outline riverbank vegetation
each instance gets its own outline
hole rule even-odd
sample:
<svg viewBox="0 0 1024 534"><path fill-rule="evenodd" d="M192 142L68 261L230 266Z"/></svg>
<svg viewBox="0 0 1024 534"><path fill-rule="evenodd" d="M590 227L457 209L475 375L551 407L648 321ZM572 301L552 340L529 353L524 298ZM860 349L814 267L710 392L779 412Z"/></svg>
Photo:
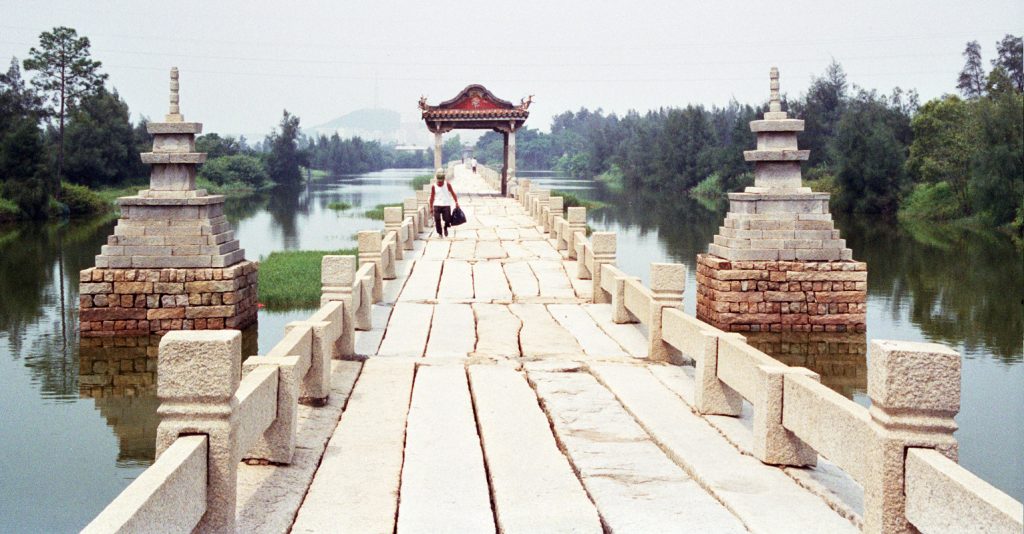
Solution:
<svg viewBox="0 0 1024 534"><path fill-rule="evenodd" d="M820 77L815 77L804 95L783 95L783 108L806 124L799 138L800 147L812 151L804 168L805 184L831 193L834 212L897 215L903 220L972 222L983 226L1006 228L1021 237L1024 226L1024 75L1021 37L1008 35L995 45L995 57L986 69L978 42L969 42L964 53L966 63L954 87L961 95L946 95L921 104L915 91L896 88L889 95L851 84L839 62L833 62ZM733 101L723 108L695 105L619 115L585 108L555 116L549 134L526 128L517 132L517 162L519 169L555 169L577 178L593 178L613 186L669 194L688 194L705 199L749 185L751 166L743 160L743 152L757 146L748 122L760 119L768 104L749 105ZM480 161L501 165L502 138L490 132L481 137L475 149Z"/></svg>
<svg viewBox="0 0 1024 534"><path fill-rule="evenodd" d="M352 208L352 206L350 203L342 201L335 201L331 202L327 205L328 209L339 211L346 211Z"/></svg>
<svg viewBox="0 0 1024 534"><path fill-rule="evenodd" d="M416 175L410 182L411 189L418 190L422 189L424 185L431 184L435 177L431 174Z"/></svg>
<svg viewBox="0 0 1024 534"><path fill-rule="evenodd" d="M280 310L315 307L319 305L321 292L321 263L324 255L358 255L357 248L331 251L285 251L273 252L265 258L261 258L258 272L259 282L259 302L268 308Z"/></svg>
<svg viewBox="0 0 1024 534"><path fill-rule="evenodd" d="M378 204L364 212L363 216L369 219L376 220L384 220L384 209L388 207L402 207L403 203L386 203L384 204Z"/></svg>
<svg viewBox="0 0 1024 534"><path fill-rule="evenodd" d="M128 106L115 89L108 86L102 63L92 58L90 39L65 26L41 33L38 45L29 49L24 63L13 57L8 70L0 74L0 221L67 217L112 210L117 196L131 195L146 187L150 167L142 163L138 153L151 151L152 145L145 115L132 122ZM280 123L266 138L251 145L245 138L209 133L196 137L196 151L207 153L207 161L198 168L197 187L228 196L246 196L278 186L291 186L316 177L373 171L391 167L423 168L432 166L432 155L424 151L401 152L377 142L324 136L309 138L302 133L299 118L284 109ZM449 151L462 150L460 144L448 147Z"/></svg>

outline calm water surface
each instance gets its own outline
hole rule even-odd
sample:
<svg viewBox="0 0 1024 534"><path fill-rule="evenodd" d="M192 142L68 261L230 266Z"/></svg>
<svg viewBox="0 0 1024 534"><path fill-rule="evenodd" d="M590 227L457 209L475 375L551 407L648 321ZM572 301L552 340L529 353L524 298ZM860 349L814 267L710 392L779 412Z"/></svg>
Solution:
<svg viewBox="0 0 1024 534"><path fill-rule="evenodd" d="M77 337L77 272L89 267L116 222L108 217L62 224L30 223L0 226L0 451L0 532L77 532L153 461L155 426L155 339L124 340L107 347ZM794 337L751 340L788 363L809 366L823 375L823 383L866 405L866 339L881 338L937 341L951 345L964 354L962 410L958 418L961 464L1015 497L1024 500L1024 387L1024 309L1024 262L1019 251L1001 234L900 228L872 221L844 220L837 221L856 258L869 263L868 336ZM354 247L354 233L382 225L361 215L375 204L397 202L412 194L407 181L424 171L390 170L350 177L332 178L306 187L228 203L228 214L250 259L280 250ZM543 173L530 176L546 186L605 201L607 206L589 213L594 230L619 232L619 265L646 280L651 261L684 262L690 269L684 307L693 314L695 255L704 250L724 216L720 206L706 206L686 198L618 198L585 182ZM280 336L286 323L308 316L309 311L261 312L258 327L244 333L250 352L268 350ZM326 207L332 201L347 201L355 207L341 214Z"/></svg>

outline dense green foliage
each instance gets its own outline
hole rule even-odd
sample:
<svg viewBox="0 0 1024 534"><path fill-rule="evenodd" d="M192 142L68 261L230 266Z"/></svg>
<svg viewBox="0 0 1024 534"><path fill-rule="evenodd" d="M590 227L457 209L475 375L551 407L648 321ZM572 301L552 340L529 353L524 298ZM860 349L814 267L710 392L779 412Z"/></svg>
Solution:
<svg viewBox="0 0 1024 534"><path fill-rule="evenodd" d="M306 149L309 153L309 163L313 168L325 170L334 175L354 174L379 170L387 167L388 161L387 152L379 142L373 141L366 141L358 137L343 139L336 133L329 138L322 135L315 140L309 142Z"/></svg>
<svg viewBox="0 0 1024 534"><path fill-rule="evenodd" d="M29 56L24 63L25 70L36 71L31 83L40 94L46 96L47 111L57 119L57 165L53 178L55 186L54 190L59 197L59 188L55 187L63 177L65 129L65 121L68 111L74 108L80 101L102 88L107 75L99 72L101 62L90 59L90 40L86 37L79 37L74 29L66 27L55 27L52 31L40 33L39 48L33 47L29 49Z"/></svg>
<svg viewBox="0 0 1024 534"><path fill-rule="evenodd" d="M350 203L343 201L334 201L327 205L328 209L339 211L345 211L350 209L353 207Z"/></svg>
<svg viewBox="0 0 1024 534"><path fill-rule="evenodd" d="M235 154L218 157L210 160L202 166L199 175L217 185L238 184L254 189L261 189L269 183L269 176L263 162L256 156L244 154Z"/></svg>
<svg viewBox="0 0 1024 534"><path fill-rule="evenodd" d="M270 148L266 158L267 171L279 185L295 185L302 182L301 166L308 164L308 155L304 152L300 152L298 145L300 119L284 109L282 119L278 128L267 137L267 144Z"/></svg>
<svg viewBox="0 0 1024 534"><path fill-rule="evenodd" d="M115 92L109 92L103 87L85 97L70 115L65 134L65 153L64 174L67 181L92 187L107 184L117 184L148 173L148 166L141 162L139 151L149 151L149 136L143 131L138 133L130 122L128 106Z"/></svg>
<svg viewBox="0 0 1024 534"><path fill-rule="evenodd" d="M434 179L434 175L430 174L416 175L410 182L410 187L415 190L420 190L423 186L431 183Z"/></svg>
<svg viewBox="0 0 1024 534"><path fill-rule="evenodd" d="M319 304L321 289L321 266L323 255L357 255L357 249L347 249L334 251L289 251L273 252L267 257L260 260L259 277L259 302L272 309L288 309L314 307Z"/></svg>
<svg viewBox="0 0 1024 534"><path fill-rule="evenodd" d="M821 77L814 77L805 95L783 99L783 109L806 123L799 146L812 152L803 172L808 186L831 193L835 211L893 215L903 206L902 218L944 220L970 218L986 225L1011 226L1019 236L1024 224L1024 75L1022 38L1008 35L996 44L997 55L986 74L978 42L967 43L964 67L956 83L964 99L949 94L920 105L916 93L896 88L889 96L850 85L840 64L832 62ZM670 195L691 192L697 198L705 199L752 184L751 166L743 160L743 152L757 146L748 122L759 118L766 105L752 106L734 102L723 108L694 105L618 115L584 109L555 116L549 134L526 128L517 133L517 166L522 169L556 169L578 178L595 178L616 188ZM479 139L476 151L479 160L499 167L502 160L503 136L490 132Z"/></svg>
<svg viewBox="0 0 1024 534"><path fill-rule="evenodd" d="M369 219L378 220L384 220L384 208L389 207L402 207L403 203L385 203L383 204L378 204L364 212L363 216Z"/></svg>

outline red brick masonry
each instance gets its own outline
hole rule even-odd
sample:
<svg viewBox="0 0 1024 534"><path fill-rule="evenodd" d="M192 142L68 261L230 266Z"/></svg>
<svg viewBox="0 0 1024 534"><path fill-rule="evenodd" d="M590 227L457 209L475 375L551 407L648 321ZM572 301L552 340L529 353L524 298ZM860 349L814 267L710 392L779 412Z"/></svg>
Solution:
<svg viewBox="0 0 1024 534"><path fill-rule="evenodd" d="M257 310L257 276L258 264L247 260L225 268L108 269L92 268L80 271L80 328L82 337L125 336L163 334L171 330L193 330L234 328L241 329L255 322Z"/></svg>
<svg viewBox="0 0 1024 534"><path fill-rule="evenodd" d="M708 254L699 254L697 261L697 318L726 331L741 332L864 332L866 324L867 263L852 261L730 261Z"/></svg>

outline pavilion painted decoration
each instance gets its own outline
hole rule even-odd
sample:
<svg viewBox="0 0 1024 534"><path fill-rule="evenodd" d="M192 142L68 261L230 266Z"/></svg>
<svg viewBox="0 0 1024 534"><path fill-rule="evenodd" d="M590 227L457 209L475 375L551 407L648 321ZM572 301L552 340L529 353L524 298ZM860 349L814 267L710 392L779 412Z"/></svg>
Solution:
<svg viewBox="0 0 1024 534"><path fill-rule="evenodd" d="M532 95L521 100L518 105L497 97L482 85L473 84L466 87L456 96L435 106L429 105L423 96L419 102L422 117L427 127L435 136L435 168L441 168L443 164L441 139L443 134L455 129L480 129L491 130L501 133L504 138L504 151L501 187L501 194L507 196L509 183L515 185L515 133L525 122L529 115L529 107L532 102Z"/></svg>
<svg viewBox="0 0 1024 534"><path fill-rule="evenodd" d="M772 67L770 75L770 102L762 120L751 121L750 128L757 136L757 148L743 152L745 160L754 164L754 185L741 192L729 193L729 211L707 254L698 255L698 291L697 314L699 318L727 331L863 332L865 328L867 270L866 263L853 261L853 255L835 227L829 211L829 193L814 192L802 184L801 162L808 159L810 151L798 149L797 135L804 130L804 121L791 118L782 110L778 68Z"/></svg>

